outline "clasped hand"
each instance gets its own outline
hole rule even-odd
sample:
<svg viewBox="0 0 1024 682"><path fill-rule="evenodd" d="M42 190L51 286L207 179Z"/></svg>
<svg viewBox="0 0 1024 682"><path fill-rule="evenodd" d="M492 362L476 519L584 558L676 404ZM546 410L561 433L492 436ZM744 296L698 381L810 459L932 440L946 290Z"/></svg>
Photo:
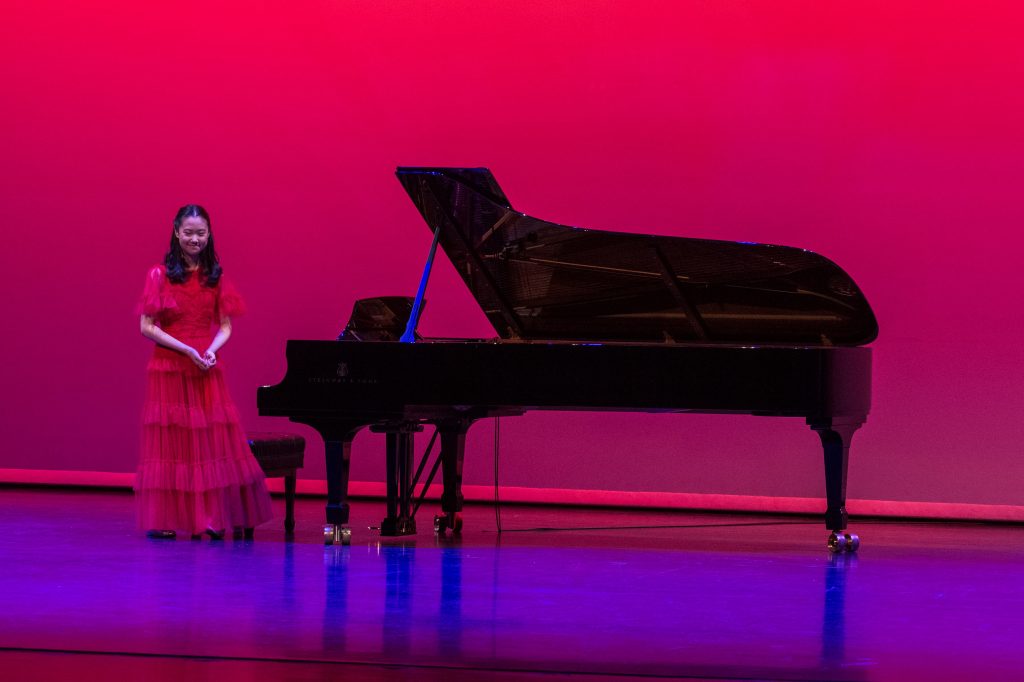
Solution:
<svg viewBox="0 0 1024 682"><path fill-rule="evenodd" d="M207 370L215 365L217 360L216 355L213 350L206 350L204 354L200 355L198 351L190 347L186 353L196 366L203 370Z"/></svg>

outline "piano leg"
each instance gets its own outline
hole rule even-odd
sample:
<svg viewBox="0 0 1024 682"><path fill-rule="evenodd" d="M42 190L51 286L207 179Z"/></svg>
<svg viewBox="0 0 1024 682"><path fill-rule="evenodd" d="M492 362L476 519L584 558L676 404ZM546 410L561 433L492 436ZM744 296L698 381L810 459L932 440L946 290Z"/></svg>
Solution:
<svg viewBox="0 0 1024 682"><path fill-rule="evenodd" d="M462 512L464 500L461 488L462 484L466 433L473 423L473 419L453 419L440 421L436 424L441 440L440 456L442 463L443 492L441 498L442 514L434 517L434 529L436 533L443 533L447 530L452 530L455 534L462 531Z"/></svg>
<svg viewBox="0 0 1024 682"><path fill-rule="evenodd" d="M822 443L824 455L827 508L825 518L826 527L831 531L828 541L828 548L834 552L855 552L859 546L859 536L847 532L848 515L845 506L846 501L847 475L850 443L854 433L863 423L864 419L808 418L807 422L812 429L817 432Z"/></svg>
<svg viewBox="0 0 1024 682"><path fill-rule="evenodd" d="M324 536L325 544L350 544L351 530L345 527L349 520L350 511L347 499L352 438L348 437L340 440L331 439L325 436L326 473L327 487L326 523L324 527Z"/></svg>
<svg viewBox="0 0 1024 682"><path fill-rule="evenodd" d="M349 520L349 506L347 502L351 448L351 444L357 433L366 424L352 421L301 421L317 430L325 443L327 492L326 523L323 528L325 544L350 544L351 530L345 527Z"/></svg>
<svg viewBox="0 0 1024 682"><path fill-rule="evenodd" d="M397 469L397 436L393 433L386 433L386 458L385 462L386 466L385 478L386 486L386 508L387 514L385 520L397 518L398 494Z"/></svg>

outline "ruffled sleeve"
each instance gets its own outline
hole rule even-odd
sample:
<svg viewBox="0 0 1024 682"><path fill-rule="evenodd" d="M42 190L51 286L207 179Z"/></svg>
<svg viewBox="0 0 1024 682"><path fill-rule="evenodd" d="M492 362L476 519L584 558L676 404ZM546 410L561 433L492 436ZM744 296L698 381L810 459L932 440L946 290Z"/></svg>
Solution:
<svg viewBox="0 0 1024 682"><path fill-rule="evenodd" d="M217 289L216 319L219 320L224 317L236 317L246 313L246 307L244 301L241 296L235 288L231 280L227 276L222 274Z"/></svg>
<svg viewBox="0 0 1024 682"><path fill-rule="evenodd" d="M136 307L136 315L145 315L156 318L166 311L177 309L177 305L171 292L168 281L165 275L165 268L161 265L156 265L151 268L147 274L145 285Z"/></svg>

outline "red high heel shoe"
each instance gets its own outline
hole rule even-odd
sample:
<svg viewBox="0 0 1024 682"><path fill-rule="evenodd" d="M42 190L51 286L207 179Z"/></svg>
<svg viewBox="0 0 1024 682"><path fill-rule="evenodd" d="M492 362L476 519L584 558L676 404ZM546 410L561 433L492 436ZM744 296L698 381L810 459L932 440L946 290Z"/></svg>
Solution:
<svg viewBox="0 0 1024 682"><path fill-rule="evenodd" d="M211 540L223 540L225 536L225 531L223 530L217 531L209 527L202 533L191 534L191 540L201 540L204 534L210 537Z"/></svg>

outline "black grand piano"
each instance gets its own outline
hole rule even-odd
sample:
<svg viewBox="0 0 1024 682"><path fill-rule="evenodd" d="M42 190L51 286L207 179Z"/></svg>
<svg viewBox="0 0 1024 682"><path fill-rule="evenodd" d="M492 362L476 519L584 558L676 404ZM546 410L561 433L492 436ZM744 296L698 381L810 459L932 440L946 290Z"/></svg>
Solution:
<svg viewBox="0 0 1024 682"><path fill-rule="evenodd" d="M421 339L405 344L387 330L412 315L410 303L395 298L362 301L340 340L290 340L287 344L287 374L280 384L258 388L257 402L260 415L283 416L314 427L325 440L327 484L325 542L347 543L349 461L352 440L363 427L386 434L388 511L380 530L385 536L416 533L413 505L413 434L431 425L438 440L443 489L436 532L461 528L463 456L466 431L480 418L523 414L527 409L728 413L801 418L819 435L824 452L829 547L834 551L855 551L860 540L847 531L846 492L847 463L851 437L870 411L871 349L863 346L877 337L877 321L855 282L833 262L803 249L771 245L601 231L558 225L515 211L490 172L483 168L398 168L397 176L498 334L494 339Z"/></svg>

